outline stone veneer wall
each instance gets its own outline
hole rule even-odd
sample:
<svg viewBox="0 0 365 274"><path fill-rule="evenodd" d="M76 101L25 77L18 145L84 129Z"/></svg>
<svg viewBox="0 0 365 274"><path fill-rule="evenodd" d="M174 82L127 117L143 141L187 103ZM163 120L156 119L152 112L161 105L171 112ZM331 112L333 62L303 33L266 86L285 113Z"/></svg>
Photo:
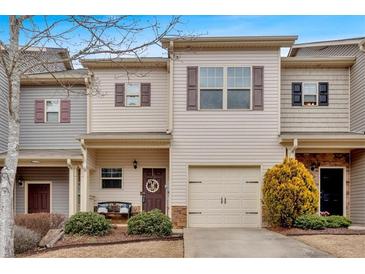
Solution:
<svg viewBox="0 0 365 274"><path fill-rule="evenodd" d="M179 228L177 229L183 228L187 226L187 207L185 206L172 206L171 210L172 214L172 220L174 228Z"/></svg>
<svg viewBox="0 0 365 274"><path fill-rule="evenodd" d="M350 210L350 153L296 153L296 159L304 164L313 175L315 179L317 186L319 185L319 167L346 167L346 216L349 216ZM314 170L311 170L312 165L314 168Z"/></svg>

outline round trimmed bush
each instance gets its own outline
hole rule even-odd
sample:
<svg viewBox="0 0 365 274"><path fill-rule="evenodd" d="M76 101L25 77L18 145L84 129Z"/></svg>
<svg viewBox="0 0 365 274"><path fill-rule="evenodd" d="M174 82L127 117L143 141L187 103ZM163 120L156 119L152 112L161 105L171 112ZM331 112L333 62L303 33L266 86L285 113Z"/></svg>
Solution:
<svg viewBox="0 0 365 274"><path fill-rule="evenodd" d="M109 232L112 226L110 220L108 220L102 215L92 212L79 212L70 217L70 218L65 225L65 233L68 234L91 235L97 236L104 235Z"/></svg>
<svg viewBox="0 0 365 274"><path fill-rule="evenodd" d="M263 212L266 220L270 225L275 226L289 227L293 226L295 220L300 216L306 214L314 214L318 208L318 201L319 197L318 190L315 184L312 174L307 170L303 164L292 158L286 158L283 163L275 165L275 166L265 172L263 188Z"/></svg>
<svg viewBox="0 0 365 274"><path fill-rule="evenodd" d="M295 220L294 226L298 228L307 229L311 229L316 230L323 229L327 227L327 224L326 217L323 217L316 214L311 214L309 215L303 215L299 217Z"/></svg>
<svg viewBox="0 0 365 274"><path fill-rule="evenodd" d="M128 221L128 234L140 235L159 236L167 236L171 234L173 225L169 217L164 214L158 209L156 209L146 212L142 212L132 217Z"/></svg>

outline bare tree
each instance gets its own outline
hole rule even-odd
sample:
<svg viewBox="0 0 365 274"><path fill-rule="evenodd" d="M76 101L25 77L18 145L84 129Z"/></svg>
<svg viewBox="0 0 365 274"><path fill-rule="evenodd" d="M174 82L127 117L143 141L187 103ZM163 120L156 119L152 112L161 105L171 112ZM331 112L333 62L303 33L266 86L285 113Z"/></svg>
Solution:
<svg viewBox="0 0 365 274"><path fill-rule="evenodd" d="M19 113L20 83L22 76L40 68L49 73L57 80L57 75L52 68L56 63L65 62L72 62L78 65L78 60L90 56L100 55L104 58L112 58L133 56L139 58L149 46L158 45L161 38L172 33L179 22L179 17L172 17L164 25L156 19L140 21L136 18L125 16L63 16L59 17L37 16L9 16L9 29L8 41L0 41L0 64L5 72L5 76L8 84L8 89L2 92L7 93L8 117L8 147L4 165L1 171L0 200L0 257L14 257L13 238L14 238L13 199L14 183L18 164L19 146L19 132L20 124ZM45 58L42 51L47 47L67 48L70 54L66 54L60 59Z"/></svg>

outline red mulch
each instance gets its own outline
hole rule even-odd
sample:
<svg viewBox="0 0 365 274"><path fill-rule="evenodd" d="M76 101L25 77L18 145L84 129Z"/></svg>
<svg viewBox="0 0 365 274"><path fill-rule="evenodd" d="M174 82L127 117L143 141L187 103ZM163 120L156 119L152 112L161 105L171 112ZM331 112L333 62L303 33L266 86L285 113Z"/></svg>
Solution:
<svg viewBox="0 0 365 274"><path fill-rule="evenodd" d="M291 236L312 235L365 235L365 230L354 230L346 228L328 228L320 230L307 230L296 228L271 227L270 227L266 229L268 229L274 232L276 232L282 234L286 236Z"/></svg>

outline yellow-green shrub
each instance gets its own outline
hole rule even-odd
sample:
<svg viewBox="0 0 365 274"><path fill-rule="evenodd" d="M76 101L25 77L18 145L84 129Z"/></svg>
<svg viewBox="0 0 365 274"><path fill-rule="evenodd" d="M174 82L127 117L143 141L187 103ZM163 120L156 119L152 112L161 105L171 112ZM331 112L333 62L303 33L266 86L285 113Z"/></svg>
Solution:
<svg viewBox="0 0 365 274"><path fill-rule="evenodd" d="M315 184L313 177L303 164L294 159L286 158L283 163L276 165L267 171L264 177L263 194L263 210L265 218L271 226L276 226L291 227L299 216L306 214L312 214L316 212L318 208L318 201L319 197L318 190Z"/></svg>

